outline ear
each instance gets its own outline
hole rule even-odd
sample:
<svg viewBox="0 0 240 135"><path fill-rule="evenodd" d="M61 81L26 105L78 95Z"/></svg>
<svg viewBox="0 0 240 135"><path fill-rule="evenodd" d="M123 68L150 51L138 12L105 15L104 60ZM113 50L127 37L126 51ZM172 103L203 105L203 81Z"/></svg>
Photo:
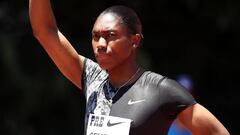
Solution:
<svg viewBox="0 0 240 135"><path fill-rule="evenodd" d="M140 46L141 36L140 34L137 34L133 35L133 47L139 48L138 47Z"/></svg>

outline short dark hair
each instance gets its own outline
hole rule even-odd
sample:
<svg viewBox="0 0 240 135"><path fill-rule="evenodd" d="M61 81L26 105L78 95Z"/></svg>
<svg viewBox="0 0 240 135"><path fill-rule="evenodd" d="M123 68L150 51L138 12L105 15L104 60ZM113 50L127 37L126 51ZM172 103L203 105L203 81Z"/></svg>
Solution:
<svg viewBox="0 0 240 135"><path fill-rule="evenodd" d="M122 23L127 27L129 32L132 34L140 34L143 38L142 33L142 25L140 20L138 16L135 11L128 7L121 5L114 5L116 6L112 6L104 10L100 15L101 16L105 14L110 13L115 15L119 17L120 17L120 18L122 22L120 23Z"/></svg>

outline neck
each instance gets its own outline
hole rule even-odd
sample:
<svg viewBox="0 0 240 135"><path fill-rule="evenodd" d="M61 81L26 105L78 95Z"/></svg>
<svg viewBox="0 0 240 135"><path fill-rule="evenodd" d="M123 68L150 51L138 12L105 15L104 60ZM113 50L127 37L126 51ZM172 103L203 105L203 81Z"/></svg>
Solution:
<svg viewBox="0 0 240 135"><path fill-rule="evenodd" d="M108 71L109 75L109 79L112 85L117 88L122 87L122 85L127 85L135 81L139 76L141 72L141 68L135 63L133 64L132 64L124 66L119 66L116 68L109 70Z"/></svg>

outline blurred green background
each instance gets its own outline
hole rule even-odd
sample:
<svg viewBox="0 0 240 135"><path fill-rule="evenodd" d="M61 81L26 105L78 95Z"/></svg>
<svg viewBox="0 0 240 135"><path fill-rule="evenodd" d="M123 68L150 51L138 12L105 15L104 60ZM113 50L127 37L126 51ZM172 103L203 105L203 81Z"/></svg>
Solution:
<svg viewBox="0 0 240 135"><path fill-rule="evenodd" d="M91 0L85 1L75 0L52 0L54 11L57 19L58 25L61 30L74 46L78 52L90 58L93 58L91 43L91 29L94 22L99 13L104 9L112 5L119 4L125 5L134 9L138 14L143 23L144 45L141 50L139 56L139 62L148 69L169 77L175 79L182 74L190 76L193 80L193 94L199 103L203 105L211 111L226 127L232 135L240 134L238 113L240 115L239 94L239 77L240 62L239 58L240 48L240 1L226 0L154 0ZM29 22L28 13L28 0L23 0L19 1L15 0L1 0L0 5L0 72L1 76L0 95L0 135L79 135L83 133L83 122L85 107L84 95L61 74L33 36Z"/></svg>

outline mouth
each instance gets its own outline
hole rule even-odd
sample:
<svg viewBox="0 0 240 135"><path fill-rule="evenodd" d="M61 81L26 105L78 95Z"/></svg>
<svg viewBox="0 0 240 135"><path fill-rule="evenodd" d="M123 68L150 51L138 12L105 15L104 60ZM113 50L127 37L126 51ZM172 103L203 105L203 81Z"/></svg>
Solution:
<svg viewBox="0 0 240 135"><path fill-rule="evenodd" d="M106 59L108 56L107 49L105 48L98 48L96 51L95 55L98 60Z"/></svg>
<svg viewBox="0 0 240 135"><path fill-rule="evenodd" d="M97 53L107 53L107 48L97 48Z"/></svg>

